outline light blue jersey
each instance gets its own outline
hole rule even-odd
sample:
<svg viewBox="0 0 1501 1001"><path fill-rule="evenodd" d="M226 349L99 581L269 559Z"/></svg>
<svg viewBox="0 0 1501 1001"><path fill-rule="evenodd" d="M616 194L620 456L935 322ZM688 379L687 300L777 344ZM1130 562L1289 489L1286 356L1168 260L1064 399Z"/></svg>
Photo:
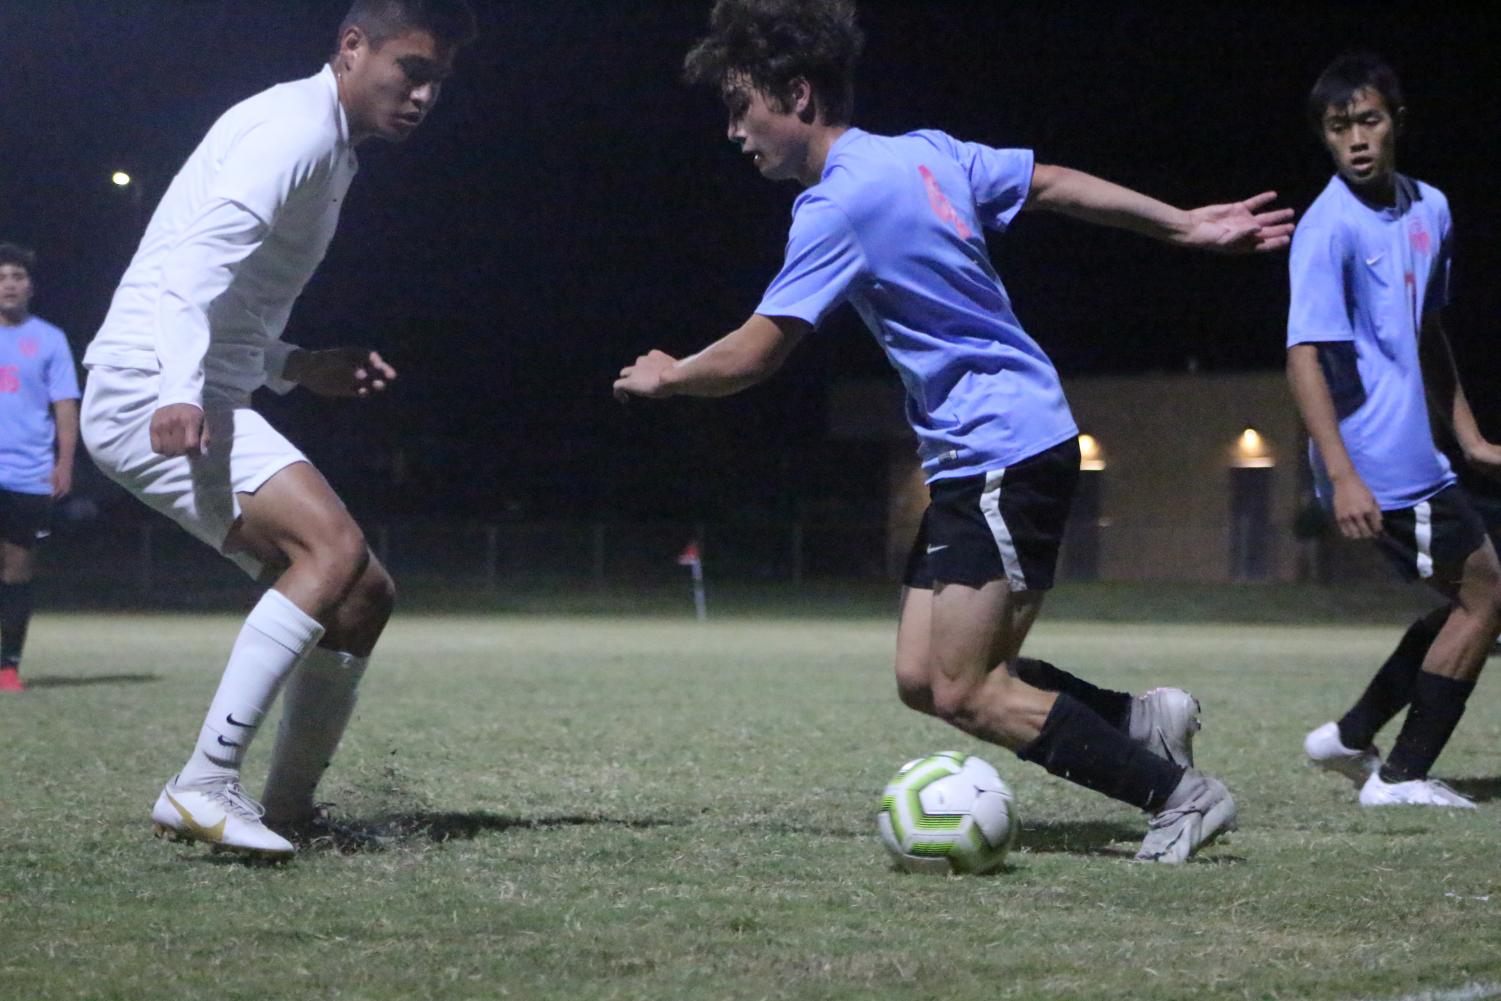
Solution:
<svg viewBox="0 0 1501 1001"><path fill-rule="evenodd" d="M1426 184L1397 174L1397 205L1386 209L1363 202L1337 174L1306 212L1294 236L1290 257L1291 295L1287 343L1345 344L1350 347L1326 352L1324 368L1339 419L1340 434L1356 470L1383 510L1408 509L1457 480L1447 459L1435 448L1419 357L1419 342L1424 318L1448 304L1452 222L1444 194ZM1332 497L1323 463L1311 445L1311 456L1320 495L1327 501Z"/></svg>
<svg viewBox="0 0 1501 1001"><path fill-rule="evenodd" d="M80 397L72 355L66 337L60 329L33 316L16 326L0 326L0 489L29 494L50 494L54 460L55 428L50 405L58 401Z"/></svg>
<svg viewBox="0 0 1501 1001"><path fill-rule="evenodd" d="M1053 364L1017 321L1007 294L988 256L982 228L1004 230L1022 207L1030 189L1033 153L960 142L937 130L886 138L851 128L832 145L820 181L797 198L784 266L755 311L763 316L793 316L816 325L841 302L850 301L879 342L907 388L907 416L918 437L923 467L929 480L974 474L1005 467L1078 435Z"/></svg>

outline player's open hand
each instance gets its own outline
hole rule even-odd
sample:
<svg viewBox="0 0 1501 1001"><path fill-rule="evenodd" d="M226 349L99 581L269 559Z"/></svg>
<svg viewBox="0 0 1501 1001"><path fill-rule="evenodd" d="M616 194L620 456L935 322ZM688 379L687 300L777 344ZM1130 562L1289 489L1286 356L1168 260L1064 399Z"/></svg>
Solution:
<svg viewBox="0 0 1501 1001"><path fill-rule="evenodd" d="M1192 225L1183 242L1188 246L1223 253L1245 253L1274 251L1288 247L1294 229L1292 208L1266 209L1277 197L1276 192L1265 192L1243 201L1202 207L1189 211Z"/></svg>
<svg viewBox="0 0 1501 1001"><path fill-rule="evenodd" d="M175 403L157 409L153 415L149 431L151 445L154 452L161 455L171 457L200 455L207 451L209 436L203 410L192 403Z"/></svg>
<svg viewBox="0 0 1501 1001"><path fill-rule="evenodd" d="M1333 501L1334 517L1339 530L1345 538L1354 540L1375 538L1383 532L1383 519L1381 510L1369 488L1357 475L1343 479L1335 480L1333 486Z"/></svg>
<svg viewBox="0 0 1501 1001"><path fill-rule="evenodd" d="M678 360L660 350L653 350L646 354L638 357L635 363L622 369L613 386L614 397L623 403L633 395L651 398L661 398L671 395L671 389L664 381L664 375Z"/></svg>
<svg viewBox="0 0 1501 1001"><path fill-rule="evenodd" d="M295 352L288 360L285 376L316 394L328 397L366 397L383 392L397 377L397 371L385 361L378 352L362 347L340 347L326 350Z"/></svg>

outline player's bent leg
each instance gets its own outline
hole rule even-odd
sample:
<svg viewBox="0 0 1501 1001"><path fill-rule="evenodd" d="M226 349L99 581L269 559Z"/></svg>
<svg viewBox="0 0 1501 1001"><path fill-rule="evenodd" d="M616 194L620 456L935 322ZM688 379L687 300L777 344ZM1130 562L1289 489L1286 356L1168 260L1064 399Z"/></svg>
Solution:
<svg viewBox="0 0 1501 1001"><path fill-rule="evenodd" d="M929 654L933 700L937 715L966 732L1014 750L1036 740L1055 698L994 668L1003 663L1002 652L1020 647L1011 634L1013 594L1006 580L994 580L978 587L940 582L931 595Z"/></svg>
<svg viewBox="0 0 1501 1001"><path fill-rule="evenodd" d="M1414 682L1409 712L1387 761L1362 789L1362 805L1384 805L1394 794L1390 788L1412 782L1429 782L1429 772L1459 723L1489 651L1501 630L1501 567L1488 538L1464 560L1452 610L1429 649ZM1443 791L1409 801L1421 805L1457 805Z"/></svg>
<svg viewBox="0 0 1501 1001"><path fill-rule="evenodd" d="M395 594L394 582L373 554L359 580L332 614L323 642L306 656L290 678L283 697L283 712L263 797L268 825L303 842L340 841L339 834L315 805L315 791L333 757L351 719L371 651L393 610Z"/></svg>
<svg viewBox="0 0 1501 1001"><path fill-rule="evenodd" d="M266 563L287 566L276 581L276 589L321 622L331 614L359 581L371 556L362 531L324 478L309 462L298 462L281 469L253 493L238 494L241 515L227 535L223 546L225 553L249 552Z"/></svg>
<svg viewBox="0 0 1501 1001"><path fill-rule="evenodd" d="M1000 635L1011 620L1006 607L1014 597L1005 581L995 581L978 588L941 584L934 594L932 639L935 707L941 717L971 734L1012 749L1023 760L1039 764L1050 773L1156 815L1149 844L1142 849L1156 861L1179 862L1234 823L1234 804L1221 783L1151 753L1080 701L1065 693L1042 692L1001 670L993 670L989 658L994 650L1017 649L1010 636Z"/></svg>
<svg viewBox="0 0 1501 1001"><path fill-rule="evenodd" d="M901 594L895 660L895 673L898 696L905 705L917 711L930 715L936 715L933 699L930 671L930 640L933 592L931 588L904 586Z"/></svg>
<svg viewBox="0 0 1501 1001"><path fill-rule="evenodd" d="M1142 746L1182 767L1191 767L1193 763L1192 738L1200 729L1200 703L1191 693L1175 688L1156 688L1134 698L1130 693L1101 688L1046 661L1019 656L1021 647L1040 611L1045 591L1027 591L1012 594L1009 628L1003 632L1005 646L1000 652L1009 674L1042 691L1065 693L1080 701Z"/></svg>

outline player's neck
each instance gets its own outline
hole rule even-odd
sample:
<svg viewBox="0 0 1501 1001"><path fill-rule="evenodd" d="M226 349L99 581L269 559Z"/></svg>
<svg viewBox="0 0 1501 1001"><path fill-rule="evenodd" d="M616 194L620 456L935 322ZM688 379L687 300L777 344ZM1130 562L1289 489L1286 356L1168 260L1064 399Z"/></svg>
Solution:
<svg viewBox="0 0 1501 1001"><path fill-rule="evenodd" d="M848 130L849 126L843 125L834 126L821 125L816 126L808 146L808 156L803 168L798 174L798 180L806 187L810 187L820 182L832 146Z"/></svg>
<svg viewBox="0 0 1501 1001"><path fill-rule="evenodd" d="M1382 180L1358 186L1341 176L1348 189L1361 201L1376 208L1394 208L1398 203L1398 189L1396 173L1394 172Z"/></svg>
<svg viewBox="0 0 1501 1001"><path fill-rule="evenodd" d="M26 322L30 317L29 311L23 310L11 312L0 310L0 326L7 327L18 327Z"/></svg>
<svg viewBox="0 0 1501 1001"><path fill-rule="evenodd" d="M335 70L335 78L337 99L344 118L348 135L348 142L351 147L357 146L365 140L375 135L373 130L365 130L360 127L350 109L349 102L346 96L344 79L342 74Z"/></svg>

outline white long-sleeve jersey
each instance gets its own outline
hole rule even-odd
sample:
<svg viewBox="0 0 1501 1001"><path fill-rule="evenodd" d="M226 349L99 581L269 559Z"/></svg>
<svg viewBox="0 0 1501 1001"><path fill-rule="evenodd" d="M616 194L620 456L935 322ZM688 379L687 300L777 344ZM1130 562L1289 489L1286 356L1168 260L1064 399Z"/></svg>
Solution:
<svg viewBox="0 0 1501 1001"><path fill-rule="evenodd" d="M161 372L159 407L179 402L201 406L205 385L245 394L265 384L283 393L292 387L280 377L287 357L295 348L280 340L294 303L323 258L336 229L341 205L358 166L331 67L311 77L275 86L234 106L218 119L174 179L154 213L136 253L115 294L104 323L85 354L84 364Z"/></svg>

